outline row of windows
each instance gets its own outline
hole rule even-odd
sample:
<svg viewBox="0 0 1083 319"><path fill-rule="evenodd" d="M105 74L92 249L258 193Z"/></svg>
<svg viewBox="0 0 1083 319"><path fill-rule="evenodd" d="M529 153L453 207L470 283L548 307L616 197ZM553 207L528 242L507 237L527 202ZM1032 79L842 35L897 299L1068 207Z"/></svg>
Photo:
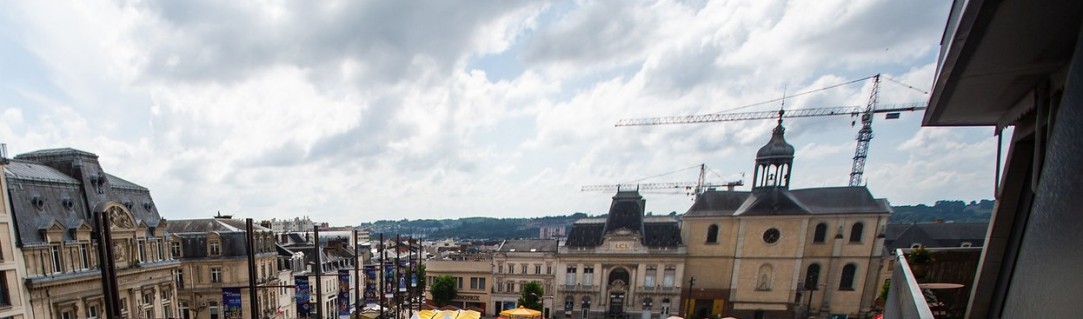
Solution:
<svg viewBox="0 0 1083 319"><path fill-rule="evenodd" d="M857 268L857 264L850 263L845 265L842 269L841 275L838 288L840 290L854 290L853 286ZM805 282L805 290L818 290L820 285L819 280L821 269L821 265L813 263L807 267Z"/></svg>
<svg viewBox="0 0 1083 319"><path fill-rule="evenodd" d="M849 241L853 243L857 243L862 241L864 224L860 222L852 224L849 235ZM815 228L813 242L816 243L824 243L826 239L827 229L827 223L818 223ZM719 226L713 224L708 226L706 239L706 243L718 243L719 233Z"/></svg>
<svg viewBox="0 0 1083 319"><path fill-rule="evenodd" d="M656 287L657 266L647 266L644 278L643 286L650 288ZM676 268L671 266L666 266L664 270L661 286L665 288L673 288ZM574 265L569 265L566 270L565 277L565 285L569 286L573 286L577 284L577 274L578 268ZM584 266L583 269L582 284L589 285L593 284L594 266Z"/></svg>
<svg viewBox="0 0 1083 319"><path fill-rule="evenodd" d="M470 277L469 286L470 290L482 290L486 289L486 277ZM456 279L457 289L463 289L464 282L463 277L452 277ZM432 282L435 280L435 276L428 276L427 278L428 282Z"/></svg>
<svg viewBox="0 0 1083 319"><path fill-rule="evenodd" d="M514 293L518 293L522 291L522 290L528 282L526 281L521 281L517 282L508 280L510 281L504 282L499 282L493 287L495 292ZM543 293L547 294L551 293L551 283L545 283L542 287Z"/></svg>
<svg viewBox="0 0 1083 319"><path fill-rule="evenodd" d="M519 274L528 274L528 264L524 263L519 264ZM542 264L533 264L533 274L542 274ZM507 273L510 274L516 274L516 269L515 264L508 264ZM545 274L552 274L552 264L545 264ZM497 266L497 273L504 273L504 264L500 262Z"/></svg>

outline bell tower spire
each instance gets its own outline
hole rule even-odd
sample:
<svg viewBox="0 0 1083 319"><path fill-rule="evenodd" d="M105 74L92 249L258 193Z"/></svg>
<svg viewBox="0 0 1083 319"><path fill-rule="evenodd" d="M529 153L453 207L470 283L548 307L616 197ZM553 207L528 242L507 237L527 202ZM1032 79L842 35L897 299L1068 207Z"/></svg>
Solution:
<svg viewBox="0 0 1083 319"><path fill-rule="evenodd" d="M786 142L784 137L785 129L782 125L783 120L784 110L779 110L778 124L773 130L771 139L757 152L753 181L753 191L779 188L784 189L788 189L790 182L790 177L795 150L794 147Z"/></svg>

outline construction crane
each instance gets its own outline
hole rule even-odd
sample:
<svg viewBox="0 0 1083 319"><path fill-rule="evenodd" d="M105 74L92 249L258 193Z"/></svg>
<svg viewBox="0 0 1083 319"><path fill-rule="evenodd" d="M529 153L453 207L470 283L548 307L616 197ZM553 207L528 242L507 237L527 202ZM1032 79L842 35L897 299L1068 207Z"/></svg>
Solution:
<svg viewBox="0 0 1083 319"><path fill-rule="evenodd" d="M706 176L706 169L705 164L699 164L699 176L697 182L666 182L644 183L632 183L612 184L592 185L582 186L580 191L618 191L624 189L634 189L638 190L655 189L675 189L684 190L687 195L693 196L693 200L705 191L711 189L718 187L726 187L728 191L733 191L735 187L744 185L742 180L728 182L721 184L714 184L705 182Z"/></svg>
<svg viewBox="0 0 1083 319"><path fill-rule="evenodd" d="M848 115L852 117L860 117L862 125L856 137L857 142L849 179L849 186L860 186L868 153L869 143L873 137L872 123L874 115L884 113L887 119L898 119L901 112L921 111L926 109L926 103L897 104L880 106L878 102L878 97L881 75L877 74L871 77L874 81L868 103L863 106L854 106L807 108L786 110L782 115L783 118L794 118ZM678 124L689 124L766 119L778 119L780 111L763 111L761 112L719 113L699 115L659 117L619 120L615 127ZM918 90L906 84L898 83L912 89Z"/></svg>

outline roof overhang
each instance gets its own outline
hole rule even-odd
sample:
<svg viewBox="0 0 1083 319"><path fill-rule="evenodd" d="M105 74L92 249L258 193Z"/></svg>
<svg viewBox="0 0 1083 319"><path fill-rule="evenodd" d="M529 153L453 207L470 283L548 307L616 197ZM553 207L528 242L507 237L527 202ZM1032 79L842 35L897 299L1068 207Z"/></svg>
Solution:
<svg viewBox="0 0 1083 319"><path fill-rule="evenodd" d="M955 0L941 43L940 57L932 94L923 121L924 126L985 126L1010 124L1013 107L1039 83L1054 73L1064 70L1070 61L1083 19L1083 1L1073 0L1034 1L1030 0Z"/></svg>

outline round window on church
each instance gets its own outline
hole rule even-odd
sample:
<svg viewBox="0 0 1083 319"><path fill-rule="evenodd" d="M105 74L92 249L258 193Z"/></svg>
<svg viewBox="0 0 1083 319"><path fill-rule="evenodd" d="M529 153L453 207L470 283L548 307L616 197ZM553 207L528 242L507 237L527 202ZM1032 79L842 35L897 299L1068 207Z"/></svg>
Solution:
<svg viewBox="0 0 1083 319"><path fill-rule="evenodd" d="M766 243L771 244L772 244L778 241L780 237L780 232L778 229L774 228L769 228L771 229L766 230L763 235L763 239Z"/></svg>

